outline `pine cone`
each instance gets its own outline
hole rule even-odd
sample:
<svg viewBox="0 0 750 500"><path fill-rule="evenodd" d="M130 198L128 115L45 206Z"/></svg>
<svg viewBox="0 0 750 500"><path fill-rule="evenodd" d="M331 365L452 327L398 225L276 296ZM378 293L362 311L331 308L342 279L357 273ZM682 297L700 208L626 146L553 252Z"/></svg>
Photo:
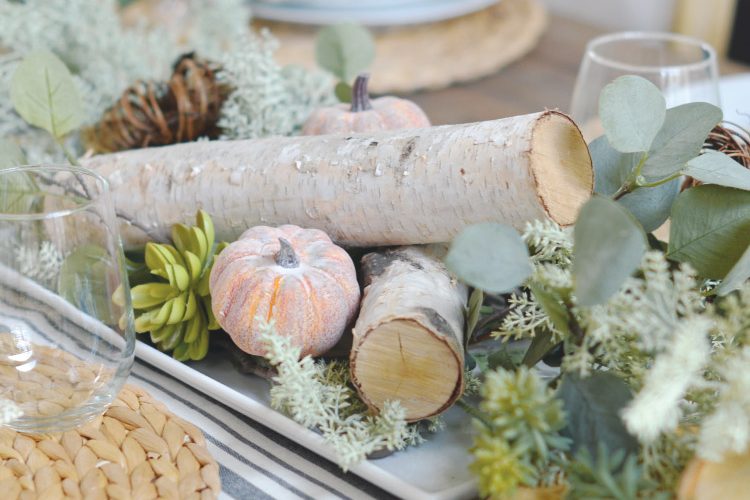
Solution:
<svg viewBox="0 0 750 500"><path fill-rule="evenodd" d="M117 103L107 110L97 124L85 130L83 136L86 146L98 153L112 152L130 149L192 141L200 137L217 138L219 131L217 124L222 104L229 91L216 81L217 66L211 62L198 59L191 53L180 57L174 65L173 73L168 83L138 82L126 90Z"/></svg>

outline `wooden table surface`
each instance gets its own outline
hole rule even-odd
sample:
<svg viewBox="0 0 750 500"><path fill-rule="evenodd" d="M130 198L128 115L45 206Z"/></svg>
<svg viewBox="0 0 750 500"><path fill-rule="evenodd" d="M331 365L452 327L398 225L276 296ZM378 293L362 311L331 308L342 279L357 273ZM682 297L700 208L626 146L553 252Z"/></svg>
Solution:
<svg viewBox="0 0 750 500"><path fill-rule="evenodd" d="M498 73L470 83L461 84L445 89L414 94L408 97L423 107L434 124L464 123L535 112L547 108L568 111L578 69L587 41L603 33L601 29L575 21L551 15L548 26L537 47L523 58L502 69ZM719 66L722 74L750 71L750 67L728 61L722 61Z"/></svg>

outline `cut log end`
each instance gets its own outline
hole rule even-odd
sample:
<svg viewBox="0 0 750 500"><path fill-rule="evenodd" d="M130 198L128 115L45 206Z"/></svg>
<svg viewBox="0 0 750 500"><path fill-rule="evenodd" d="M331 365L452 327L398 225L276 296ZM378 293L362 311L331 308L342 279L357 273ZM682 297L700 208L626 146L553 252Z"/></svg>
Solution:
<svg viewBox="0 0 750 500"><path fill-rule="evenodd" d="M359 387L360 393L371 407L381 410L386 401L399 401L406 411L406 421L415 421L439 414L452 405L461 394L463 389L462 360L457 359L456 349L444 338L439 337L416 321L405 319L398 319L383 323L366 333L357 349L357 356L353 360L353 379Z"/></svg>
<svg viewBox="0 0 750 500"><path fill-rule="evenodd" d="M576 124L567 116L559 112L549 111L537 121L533 129L530 156L530 164L538 190L538 194L548 216L554 221L563 226L568 226L575 222L579 209L590 197L593 190L594 181L590 155L584 138Z"/></svg>

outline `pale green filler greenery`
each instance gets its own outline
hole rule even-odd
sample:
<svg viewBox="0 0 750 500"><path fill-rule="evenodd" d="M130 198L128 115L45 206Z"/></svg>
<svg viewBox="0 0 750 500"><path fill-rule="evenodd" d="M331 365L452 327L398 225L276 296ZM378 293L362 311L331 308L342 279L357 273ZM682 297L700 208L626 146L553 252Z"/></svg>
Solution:
<svg viewBox="0 0 750 500"><path fill-rule="evenodd" d="M529 248L531 261L534 268L532 280L545 286L556 288L572 288L571 272L573 243L571 230L563 228L549 220L531 222L526 224L522 238ZM493 332L493 337L506 341L535 337L537 332L543 329L551 331L556 340L562 340L563 334L552 323L532 294L522 292L510 294L509 302L511 308L497 332Z"/></svg>
<svg viewBox="0 0 750 500"><path fill-rule="evenodd" d="M242 38L243 50L229 52L221 60L223 68L218 75L219 81L235 89L224 103L219 124L223 131L223 139L245 139L276 135L289 135L298 132L305 120L315 108L334 103L333 84L329 76L319 71L311 72L295 66L283 68L273 58L279 43L265 30L258 35L249 35Z"/></svg>
<svg viewBox="0 0 750 500"><path fill-rule="evenodd" d="M188 50L195 50L199 56L224 63L226 71L218 73L220 79L237 87L222 110L221 122L226 139L295 134L314 107L334 102L333 84L329 76L320 71L309 71L300 67L281 67L273 59L275 44L268 35L253 36L248 29L249 13L244 0L189 0L192 24L187 42L162 29L140 26L126 28L121 25L116 0L0 0L0 138L6 138L21 146L30 163L64 161L63 157L53 140L45 133L30 126L14 112L10 98L10 82L17 66L26 54L35 49L47 49L59 57L71 71L84 102L86 124L96 123L106 109L115 103L125 89L138 80L167 80L176 57ZM79 154L83 153L76 134L71 134L66 144Z"/></svg>
<svg viewBox="0 0 750 500"><path fill-rule="evenodd" d="M275 367L278 373L274 378L270 393L272 406L305 427L319 431L335 452L337 462L342 469L347 470L361 461L369 454L382 449L400 450L410 445L418 444L423 441L418 425L409 425L405 420L405 410L397 401L387 402L381 412L376 416L368 413L354 391L348 384L348 369L345 364L337 363L327 365L322 361L316 361L308 356L300 359L301 348L294 346L290 338L277 333L271 322L262 326L262 335L267 351L264 357Z"/></svg>
<svg viewBox="0 0 750 500"><path fill-rule="evenodd" d="M605 369L623 378L637 394L622 415L625 424L641 443L639 461L644 480L655 481L665 491L672 491L684 467L694 454L713 460L719 460L728 453L746 453L750 439L750 356L750 283L735 293L718 300L716 305L706 303L702 283L687 263L672 269L663 253L649 250L644 256L637 274L627 279L620 291L604 304L585 308L576 306L574 297L571 311L585 333L580 344L567 342L569 351L564 359L562 370L586 375L595 369ZM540 282L547 288L566 294L573 288L569 271L570 241L566 242L567 233L547 222L528 225L523 239L529 244L536 267L532 281ZM532 338L540 328L552 328L550 318L531 296L518 295L512 301L516 308L497 335L502 338Z"/></svg>

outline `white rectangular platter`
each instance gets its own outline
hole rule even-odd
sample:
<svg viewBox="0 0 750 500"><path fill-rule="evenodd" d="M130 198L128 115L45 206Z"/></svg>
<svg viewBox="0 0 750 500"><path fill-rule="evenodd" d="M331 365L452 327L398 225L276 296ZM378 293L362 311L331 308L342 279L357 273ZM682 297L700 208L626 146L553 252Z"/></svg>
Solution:
<svg viewBox="0 0 750 500"><path fill-rule="evenodd" d="M444 415L446 429L436 434L427 436L427 442L382 459L366 461L352 468L351 472L398 497L410 500L440 500L472 498L476 496L476 486L468 470L470 459L467 450L471 444L471 419L460 409L454 408ZM333 452L320 435L303 427L270 407L268 393L268 382L257 376L240 374L226 357L210 356L200 362L182 363L139 341L136 344L136 357L170 374L193 387L329 460L335 461Z"/></svg>

